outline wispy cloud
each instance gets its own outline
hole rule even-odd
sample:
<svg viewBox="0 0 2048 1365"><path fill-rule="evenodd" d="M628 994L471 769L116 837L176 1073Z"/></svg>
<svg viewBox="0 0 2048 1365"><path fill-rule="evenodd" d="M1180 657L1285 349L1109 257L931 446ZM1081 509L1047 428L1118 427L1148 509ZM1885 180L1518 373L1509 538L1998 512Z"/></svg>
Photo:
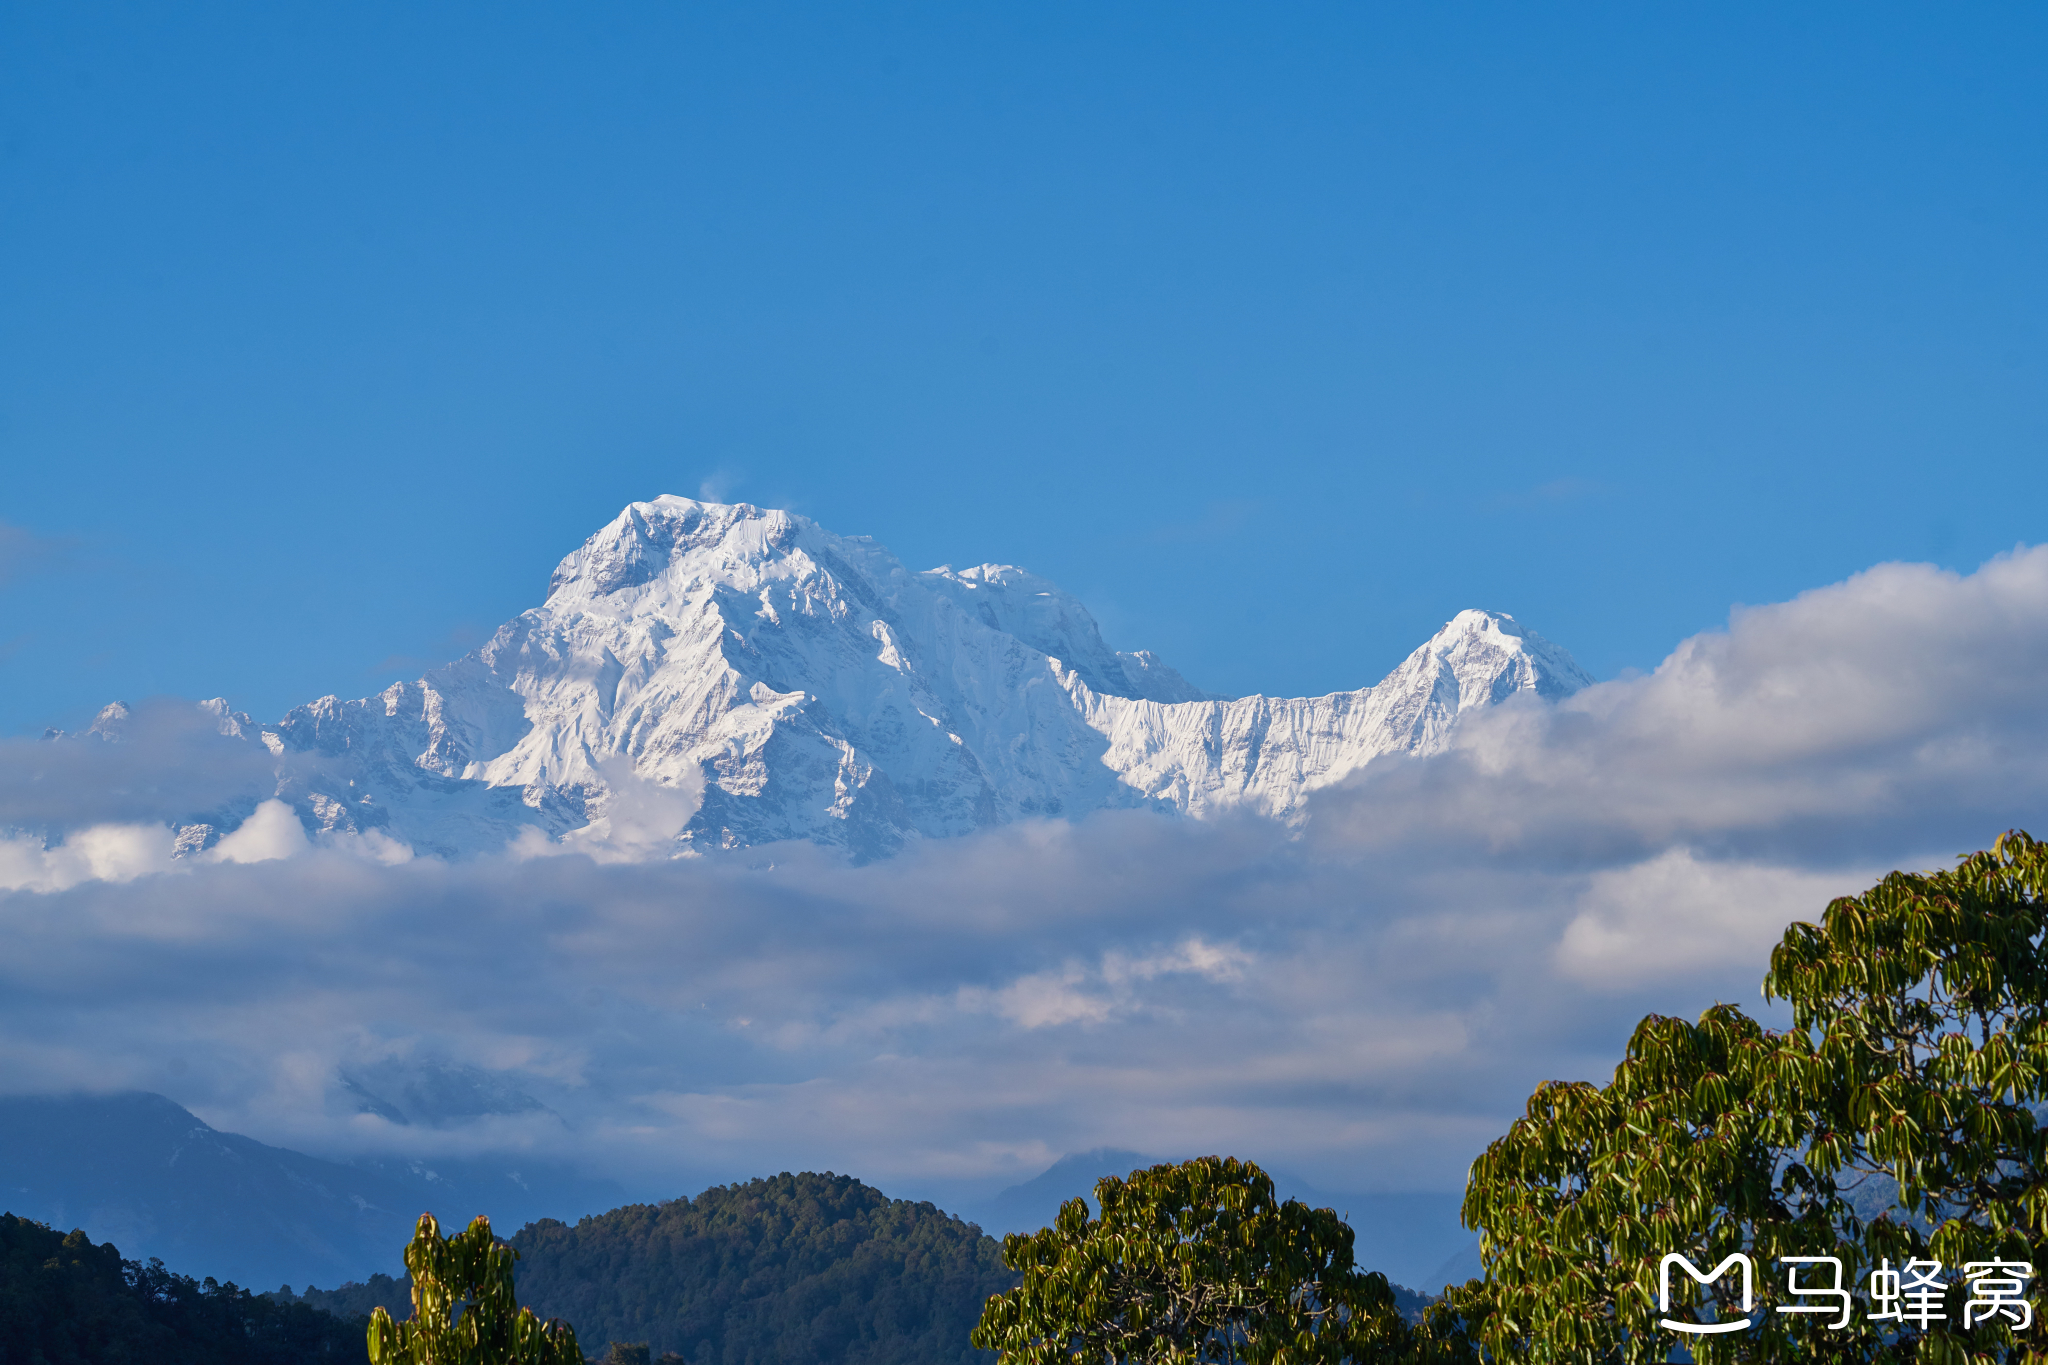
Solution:
<svg viewBox="0 0 2048 1365"><path fill-rule="evenodd" d="M721 466L701 480L696 495L700 501L715 503L726 503L742 484L745 476L739 471Z"/></svg>
<svg viewBox="0 0 2048 1365"><path fill-rule="evenodd" d="M34 572L55 567L76 550L78 542L74 538L45 536L14 525L0 523L0 590L10 586L17 580Z"/></svg>
<svg viewBox="0 0 2048 1365"><path fill-rule="evenodd" d="M1261 503L1257 499L1231 498L1211 501L1205 507L1201 515L1193 519L1159 524L1151 534L1155 541L1167 544L1194 544L1209 543L1233 537L1245 528L1261 510Z"/></svg>
<svg viewBox="0 0 2048 1365"><path fill-rule="evenodd" d="M386 656L362 672L380 677L416 677L444 664L450 659L465 655L482 645L491 635L490 629L473 622L455 624L419 653L394 653Z"/></svg>
<svg viewBox="0 0 2048 1365"><path fill-rule="evenodd" d="M28 829L56 836L90 825L174 821L228 803L240 802L243 815L276 786L269 753L253 743L227 742L215 717L186 702L156 698L137 705L121 724L118 741L90 735L58 740L0 739L0 829Z"/></svg>
<svg viewBox="0 0 2048 1365"><path fill-rule="evenodd" d="M1494 510L1539 510L1581 504L1611 491L1608 485L1598 481L1577 477L1562 477L1526 488L1500 493L1490 499L1488 505Z"/></svg>

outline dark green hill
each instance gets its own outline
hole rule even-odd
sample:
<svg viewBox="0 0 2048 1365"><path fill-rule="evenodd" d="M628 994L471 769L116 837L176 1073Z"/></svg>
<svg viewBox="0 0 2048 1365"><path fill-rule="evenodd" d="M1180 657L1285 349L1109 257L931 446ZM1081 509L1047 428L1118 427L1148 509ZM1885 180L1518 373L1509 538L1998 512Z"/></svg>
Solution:
<svg viewBox="0 0 2048 1365"><path fill-rule="evenodd" d="M929 1203L894 1200L848 1176L786 1173L662 1204L627 1206L568 1225L550 1219L529 1225L510 1240L519 1253L518 1298L544 1317L560 1317L573 1324L587 1354L600 1355L608 1341L647 1343L655 1356L673 1352L692 1365L935 1365L993 1360L967 1343L986 1298L1016 1284L994 1240Z"/></svg>
<svg viewBox="0 0 2048 1365"><path fill-rule="evenodd" d="M95 1245L82 1231L65 1234L11 1214L0 1214L0 1365L358 1365L366 1359L365 1324L341 1320L303 1304L283 1304L210 1279L201 1282L166 1271L160 1262L124 1261L113 1243Z"/></svg>
<svg viewBox="0 0 2048 1365"><path fill-rule="evenodd" d="M1018 1277L1003 1267L998 1242L929 1203L898 1202L848 1176L788 1173L661 1204L627 1206L568 1225L549 1219L516 1233L518 1300L540 1314L572 1323L587 1356L603 1359L609 1342L645 1344L654 1365L665 1355L690 1365L987 1365L994 1354L974 1351L967 1340L988 1296L1014 1287ZM299 1301L353 1318L381 1304L401 1320L410 1314L410 1282L379 1275L332 1290L309 1290ZM1396 1286L1403 1313L1418 1318L1428 1299Z"/></svg>

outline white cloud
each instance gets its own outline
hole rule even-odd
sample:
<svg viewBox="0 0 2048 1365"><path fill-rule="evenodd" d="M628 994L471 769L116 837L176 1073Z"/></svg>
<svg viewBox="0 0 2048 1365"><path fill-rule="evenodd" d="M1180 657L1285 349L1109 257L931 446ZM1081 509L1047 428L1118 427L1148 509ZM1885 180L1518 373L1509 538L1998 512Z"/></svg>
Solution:
<svg viewBox="0 0 2048 1365"><path fill-rule="evenodd" d="M630 758L620 754L604 761L598 768L607 788L596 817L583 827L565 833L559 840L550 840L537 829L524 830L508 849L515 857L526 858L564 853L582 853L601 863L639 862L676 855L676 839L702 804L704 784L701 772L692 781L669 784L637 776Z"/></svg>
<svg viewBox="0 0 2048 1365"><path fill-rule="evenodd" d="M251 815L236 829L222 838L205 856L209 861L233 863L256 863L290 858L309 851L311 844L295 812L283 801L271 799L259 803Z"/></svg>
<svg viewBox="0 0 2048 1365"><path fill-rule="evenodd" d="M2038 680L2048 674L2048 546L2003 556L1966 577L1922 565L1884 565L1786 603L1735 612L1729 629L1687 639L1652 675L1595 686L1559 706L1511 705L1467 717L1444 761L1381 764L1321 800L1315 837L1330 847L1410 848L1451 838L1482 851L1626 864L1678 845L1801 866L1823 859L1854 866L1984 834L2040 815L2048 789L2048 710Z"/></svg>
<svg viewBox="0 0 2048 1365"><path fill-rule="evenodd" d="M1103 978L1112 985L1146 981L1168 974L1190 973L1214 982L1232 981L1240 978L1253 956L1235 945L1210 943L1195 935L1168 951L1132 958L1113 952L1105 955L1102 971Z"/></svg>
<svg viewBox="0 0 2048 1365"><path fill-rule="evenodd" d="M1792 920L1814 919L1830 900L1868 888L1889 868L1820 873L1748 863L1702 860L1690 849L1674 847L1640 863L1593 873L1555 953L1556 964L1567 977L1586 984L1606 987L1688 977L1702 970L1763 962Z"/></svg>
<svg viewBox="0 0 2048 1365"><path fill-rule="evenodd" d="M417 855L412 847L380 830L373 828L360 831L328 832L322 836L322 844L367 860L387 865L398 865L412 860Z"/></svg>
<svg viewBox="0 0 2048 1365"><path fill-rule="evenodd" d="M961 987L958 999L961 1011L994 1013L1029 1030L1075 1023L1101 1023L1109 1019L1114 1009L1114 1002L1081 989L1089 974L1072 965L1059 971L1030 974L995 990L978 987Z"/></svg>
<svg viewBox="0 0 2048 1365"><path fill-rule="evenodd" d="M1542 1079L1603 1078L1642 1012L1694 1013L1720 998L1752 1004L1776 934L1887 870L1981 847L2011 824L2048 830L2048 551L2007 556L1966 577L1896 564L1732 619L1728 629L1685 641L1654 674L1597 687L1561 706L1524 702L1471 716L1440 759L1380 763L1312 800L1303 837L1247 816L1191 824L1132 812L1014 825L858 868L809 845L671 861L667 842L697 794L617 786L607 825L563 856L442 862L329 837L313 845L278 803L174 875L120 882L166 866L168 831L91 799L113 760L97 749L64 756L67 838L0 842L0 934L0 1088L128 1084L163 1090L229 1127L320 1150L370 1143L548 1143L599 1166L732 1177L807 1166L853 1171L895 1190L1030 1176L1051 1154L1108 1145L1163 1153L1234 1150L1304 1174L1326 1189L1448 1188ZM363 1057L437 1057L478 1069L563 1117L496 1114L426 1132L360 1120L335 1079ZM0 749L0 796L30 810L36 783L7 763L46 762L46 749Z"/></svg>
<svg viewBox="0 0 2048 1365"><path fill-rule="evenodd" d="M0 890L56 891L90 880L124 883L149 873L166 870L172 865L173 837L168 829L158 825L109 823L76 830L51 847L42 839L28 834L0 837Z"/></svg>
<svg viewBox="0 0 2048 1365"><path fill-rule="evenodd" d="M959 1010L995 1014L1029 1030L1071 1024L1101 1024L1115 1016L1147 1008L1149 1003L1135 987L1167 975L1194 975L1214 984L1237 980L1253 956L1234 945L1207 943L1197 935L1165 951L1136 956L1113 950L1103 954L1097 969L1069 961L1056 970L1027 974L995 990L972 985L960 988L955 999Z"/></svg>

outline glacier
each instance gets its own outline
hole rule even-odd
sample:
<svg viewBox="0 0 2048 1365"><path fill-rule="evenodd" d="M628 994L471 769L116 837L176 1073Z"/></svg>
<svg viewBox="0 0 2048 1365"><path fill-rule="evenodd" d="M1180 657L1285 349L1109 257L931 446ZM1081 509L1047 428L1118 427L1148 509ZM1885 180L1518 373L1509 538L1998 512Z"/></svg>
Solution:
<svg viewBox="0 0 2048 1365"><path fill-rule="evenodd" d="M1207 694L1149 653L1112 650L1084 605L1043 578L1007 564L911 571L869 537L839 535L791 512L665 496L634 504L558 564L544 603L517 616L471 655L365 699L321 698L263 725L217 701L206 704L224 735L266 748L277 761L278 792L312 831L378 834L424 853L457 856L539 839L626 856L664 856L799 838L841 848L859 861L888 856L912 840L951 837L1030 817L1075 817L1106 808L1156 809L1199 818L1238 808L1298 823L1308 796L1384 755L1440 752L1462 713L1522 694L1559 700L1593 681L1564 650L1500 612L1463 610L1375 686L1306 699ZM202 850L233 818L232 812L188 824L179 847Z"/></svg>

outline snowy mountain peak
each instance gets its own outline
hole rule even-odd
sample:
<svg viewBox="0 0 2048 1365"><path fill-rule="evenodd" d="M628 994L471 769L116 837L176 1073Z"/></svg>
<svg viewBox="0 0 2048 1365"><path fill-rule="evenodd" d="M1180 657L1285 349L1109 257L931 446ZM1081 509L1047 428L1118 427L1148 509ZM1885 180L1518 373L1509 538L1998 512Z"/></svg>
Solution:
<svg viewBox="0 0 2048 1365"><path fill-rule="evenodd" d="M786 511L762 509L748 504L711 504L671 494L628 505L615 519L560 562L550 580L547 606L557 610L586 607L605 599L633 599L649 586L673 579L678 567L706 558L732 566L766 562L789 553L801 531L817 531L814 523Z"/></svg>
<svg viewBox="0 0 2048 1365"><path fill-rule="evenodd" d="M1517 691L1528 691L1549 700L1558 700L1594 682L1567 651L1526 628L1506 613L1469 609L1459 613L1411 657L1434 657L1458 679L1460 708L1497 703Z"/></svg>
<svg viewBox="0 0 2048 1365"><path fill-rule="evenodd" d="M1147 652L1114 651L1083 603L1036 574L1000 563L913 573L870 538L839 536L791 512L665 496L633 504L558 564L544 603L509 622L478 652L358 702L324 697L263 728L219 710L223 730L245 730L280 757L281 795L318 829L380 830L424 852L459 853L522 838L551 838L601 857L641 857L802 837L877 858L916 838L950 836L1023 818L1076 816L1105 807L1155 808L1198 815L1237 805L1296 820L1309 793L1387 753L1430 753L1443 746L1460 712L1525 692L1553 700L1591 681L1566 653L1501 613L1463 611L1377 686L1318 698L1219 697L1199 690Z"/></svg>

